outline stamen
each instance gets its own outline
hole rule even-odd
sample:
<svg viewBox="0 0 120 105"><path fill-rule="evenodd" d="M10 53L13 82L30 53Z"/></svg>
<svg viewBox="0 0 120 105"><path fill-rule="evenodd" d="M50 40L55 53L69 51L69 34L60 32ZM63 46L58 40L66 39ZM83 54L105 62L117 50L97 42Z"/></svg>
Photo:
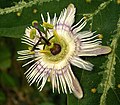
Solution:
<svg viewBox="0 0 120 105"><path fill-rule="evenodd" d="M55 36L51 36L48 40L49 41Z"/></svg>
<svg viewBox="0 0 120 105"><path fill-rule="evenodd" d="M51 44L44 36L43 38L41 31L37 28L36 28L38 31L41 38L41 40L42 38L49 47Z"/></svg>
<svg viewBox="0 0 120 105"><path fill-rule="evenodd" d="M50 51L48 50L40 50L40 53L50 53Z"/></svg>
<svg viewBox="0 0 120 105"><path fill-rule="evenodd" d="M36 35L36 29L31 29L30 34L30 39L34 39Z"/></svg>
<svg viewBox="0 0 120 105"><path fill-rule="evenodd" d="M32 25L35 27L35 29L37 29L38 32L39 32L40 37L41 37L40 40L38 41L39 42L41 41L41 38L43 39L48 46L51 45L50 42L46 39L42 35L41 31L39 30L39 28L38 28L38 21L35 20L32 22ZM43 25L44 27L46 26L50 28L52 28L53 26L53 25L45 22L43 22L45 24ZM44 26L44 25L46 25ZM36 45L37 45L38 43ZM33 36L33 35L32 36Z"/></svg>
<svg viewBox="0 0 120 105"><path fill-rule="evenodd" d="M50 47L49 45L49 49L53 48L54 47L54 43L51 43Z"/></svg>
<svg viewBox="0 0 120 105"><path fill-rule="evenodd" d="M60 38L56 30L53 30L53 34L56 38L59 42L60 40Z"/></svg>
<svg viewBox="0 0 120 105"><path fill-rule="evenodd" d="M37 27L38 27L38 22L39 21L35 20L32 22L32 26Z"/></svg>
<svg viewBox="0 0 120 105"><path fill-rule="evenodd" d="M28 47L29 52L30 50L29 54L35 54L35 52L34 52L32 47Z"/></svg>
<svg viewBox="0 0 120 105"><path fill-rule="evenodd" d="M41 40L41 36L38 41L33 47L31 51L34 51L35 50L37 45L38 45Z"/></svg>
<svg viewBox="0 0 120 105"><path fill-rule="evenodd" d="M48 29L53 29L54 26L53 25L46 22L43 22L43 27L47 28Z"/></svg>
<svg viewBox="0 0 120 105"><path fill-rule="evenodd" d="M103 35L102 34L98 34L98 39L103 39Z"/></svg>
<svg viewBox="0 0 120 105"><path fill-rule="evenodd" d="M27 47L29 48L27 49L31 51L32 49L32 47Z"/></svg>
<svg viewBox="0 0 120 105"><path fill-rule="evenodd" d="M47 81L50 82L51 81L50 78L49 76Z"/></svg>

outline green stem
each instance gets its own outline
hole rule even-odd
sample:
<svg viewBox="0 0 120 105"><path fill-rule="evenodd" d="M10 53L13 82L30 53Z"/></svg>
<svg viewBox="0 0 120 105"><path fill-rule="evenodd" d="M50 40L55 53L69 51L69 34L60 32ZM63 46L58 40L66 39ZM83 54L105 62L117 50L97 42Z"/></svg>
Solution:
<svg viewBox="0 0 120 105"><path fill-rule="evenodd" d="M116 63L116 56L115 51L117 47L118 41L118 40L120 37L120 19L119 17L118 25L117 30L118 28L117 33L113 39L111 44L112 50L112 51L108 56L108 60L105 68L107 69L104 71L104 74L108 74L104 77L106 78L103 77L103 83L100 83L104 86L103 89L103 93L100 99L100 105L106 105L106 98L108 90L111 88L113 89L115 83L113 83L113 79L116 77L114 77L115 71L114 73L115 69L114 67Z"/></svg>
<svg viewBox="0 0 120 105"><path fill-rule="evenodd" d="M0 15L7 14L13 12L17 12L23 9L23 8L27 8L32 6L36 4L39 4L45 2L49 2L53 0L35 0L27 2L26 2L23 0L17 4L14 5L16 6L9 7L2 9L0 9Z"/></svg>
<svg viewBox="0 0 120 105"><path fill-rule="evenodd" d="M89 14L84 14L82 15L88 17L88 21L93 19L94 16L98 14L101 10L103 10L109 5L112 0L109 0L100 4L97 10L94 11L96 12Z"/></svg>

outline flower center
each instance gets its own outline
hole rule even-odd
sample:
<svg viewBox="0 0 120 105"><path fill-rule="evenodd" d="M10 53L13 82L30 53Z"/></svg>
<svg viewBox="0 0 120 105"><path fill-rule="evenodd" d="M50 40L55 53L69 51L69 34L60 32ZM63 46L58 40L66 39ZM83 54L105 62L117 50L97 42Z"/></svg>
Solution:
<svg viewBox="0 0 120 105"><path fill-rule="evenodd" d="M60 53L61 51L61 46L59 44L55 43L54 42L53 48L50 49L51 53L54 55L56 55Z"/></svg>
<svg viewBox="0 0 120 105"><path fill-rule="evenodd" d="M58 62L64 59L69 51L69 45L66 40L65 38L60 35L58 35L57 31L53 29L54 26L53 25L46 22L45 23L44 21L42 26L47 30L44 30L43 32L46 36L47 37L43 37L42 33L41 32L38 27L38 22L34 21L36 22L33 22L33 25L38 32L40 36L40 38L37 43L36 43L32 49L33 52L34 50L41 40L45 41L44 42L43 45L44 45L42 50L40 50L40 53L44 53L43 54L42 58L47 62L48 61L53 63ZM52 33L53 37L52 35L48 40L47 36L49 35L46 34L51 32L48 30L51 30L52 28ZM34 33L35 33L33 29L32 31L31 35L31 39L33 38L34 40Z"/></svg>
<svg viewBox="0 0 120 105"><path fill-rule="evenodd" d="M68 46L64 38L62 36L59 42L56 38L54 38L50 40L51 46L47 46L46 44L44 51L48 52L46 53L44 53L43 58L45 60L51 62L56 62L56 63L62 60L63 59L64 59L68 52Z"/></svg>

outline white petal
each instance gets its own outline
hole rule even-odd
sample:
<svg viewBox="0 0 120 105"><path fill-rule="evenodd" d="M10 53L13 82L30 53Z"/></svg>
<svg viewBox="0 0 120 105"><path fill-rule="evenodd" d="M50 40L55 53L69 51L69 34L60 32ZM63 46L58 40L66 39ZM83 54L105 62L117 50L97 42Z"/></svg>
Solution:
<svg viewBox="0 0 120 105"><path fill-rule="evenodd" d="M27 55L25 56L19 56L17 60L24 60L36 57L33 55Z"/></svg>
<svg viewBox="0 0 120 105"><path fill-rule="evenodd" d="M37 65L38 62L36 62L24 73L25 75L31 71L33 71L35 67L36 69Z"/></svg>
<svg viewBox="0 0 120 105"><path fill-rule="evenodd" d="M30 52L30 50L23 50L22 51L18 51L16 52L20 55L28 55Z"/></svg>
<svg viewBox="0 0 120 105"><path fill-rule="evenodd" d="M81 88L77 79L75 77L73 80L73 85L74 87L73 92L75 96L79 99L81 99L83 96L83 92Z"/></svg>
<svg viewBox="0 0 120 105"><path fill-rule="evenodd" d="M21 43L28 45L31 47L33 46L33 45L27 42L21 41Z"/></svg>
<svg viewBox="0 0 120 105"><path fill-rule="evenodd" d="M39 58L36 58L28 62L21 66L23 67L37 60L41 59L41 57L37 57Z"/></svg>
<svg viewBox="0 0 120 105"><path fill-rule="evenodd" d="M69 26L71 26L74 22L74 20L76 9L73 4L70 4L67 8L67 16L65 20L65 24Z"/></svg>
<svg viewBox="0 0 120 105"><path fill-rule="evenodd" d="M47 75L43 77L41 86L39 87L40 91L42 90L48 78L48 75Z"/></svg>
<svg viewBox="0 0 120 105"><path fill-rule="evenodd" d="M92 35L96 32L87 31L83 31L78 33L77 33L75 37L75 38L78 37L80 39L84 38L88 38L92 36L94 36Z"/></svg>
<svg viewBox="0 0 120 105"><path fill-rule="evenodd" d="M67 91L65 79L64 79L63 75L61 75L59 76L63 85L64 92L67 94Z"/></svg>
<svg viewBox="0 0 120 105"><path fill-rule="evenodd" d="M71 65L67 65L69 66L68 70L69 68L69 72L73 79L75 78L74 74L70 66Z"/></svg>
<svg viewBox="0 0 120 105"><path fill-rule="evenodd" d="M53 92L54 94L54 89L56 86L56 80L55 75L56 75L54 70L52 69L51 73L50 73L52 85Z"/></svg>
<svg viewBox="0 0 120 105"><path fill-rule="evenodd" d="M50 23L50 17L49 12L47 12L47 16L48 18L47 23L51 24Z"/></svg>
<svg viewBox="0 0 120 105"><path fill-rule="evenodd" d="M98 36L99 35L96 35L86 38L81 39L81 41L88 41L92 40Z"/></svg>
<svg viewBox="0 0 120 105"><path fill-rule="evenodd" d="M73 26L72 26L71 30L72 28L72 30L80 24L84 19L84 16L78 23Z"/></svg>
<svg viewBox="0 0 120 105"><path fill-rule="evenodd" d="M63 11L63 13L62 11L58 20L58 23L56 24L65 24L70 27L73 23L74 21L75 14L76 10L73 4L71 4L67 7L68 8Z"/></svg>
<svg viewBox="0 0 120 105"><path fill-rule="evenodd" d="M69 71L69 74L68 74L70 81L70 83L73 82L71 83L73 84L69 84L71 87L73 94L79 99L81 99L83 96L83 92L80 85L78 81L74 75L71 71L71 67L68 71Z"/></svg>
<svg viewBox="0 0 120 105"><path fill-rule="evenodd" d="M56 75L56 83L58 91L59 95L60 94L60 90L59 81L58 75Z"/></svg>
<svg viewBox="0 0 120 105"><path fill-rule="evenodd" d="M29 38L24 38L26 37L20 39L24 42L30 43L28 44L34 45L36 43L34 41Z"/></svg>
<svg viewBox="0 0 120 105"><path fill-rule="evenodd" d="M94 44L92 43L99 44L103 42L101 40L103 39L94 39L96 40L87 41L82 43L89 44Z"/></svg>
<svg viewBox="0 0 120 105"><path fill-rule="evenodd" d="M91 48L102 46L95 43L89 44L87 44L81 43L81 47L80 45L81 50L88 49L93 49Z"/></svg>
<svg viewBox="0 0 120 105"><path fill-rule="evenodd" d="M90 63L85 61L78 57L73 57L73 59L71 59L70 63L74 65L75 66L80 67L78 68L83 68L83 69L91 71L93 66L94 65Z"/></svg>
<svg viewBox="0 0 120 105"><path fill-rule="evenodd" d="M28 81L30 84L30 86L34 83L39 76L40 75L38 70L34 70L30 75L29 77L29 81Z"/></svg>
<svg viewBox="0 0 120 105"><path fill-rule="evenodd" d="M41 14L42 22L45 22L43 15L44 14Z"/></svg>
<svg viewBox="0 0 120 105"><path fill-rule="evenodd" d="M111 53L111 48L107 46L97 46L99 47L94 47L86 49L81 50L78 54L78 56L95 56L109 53L110 51Z"/></svg>
<svg viewBox="0 0 120 105"><path fill-rule="evenodd" d="M69 71L68 70L64 73L63 73L66 83L68 87L70 93L72 93L72 90L73 86L71 77Z"/></svg>
<svg viewBox="0 0 120 105"><path fill-rule="evenodd" d="M73 30L74 35L75 34L79 32L79 30L80 32L82 28L83 29L87 23L86 19L85 21L82 22L79 26L74 29Z"/></svg>
<svg viewBox="0 0 120 105"><path fill-rule="evenodd" d="M64 88L63 83L61 77L62 76L58 76L60 81L61 89L62 87L62 91L64 94Z"/></svg>
<svg viewBox="0 0 120 105"><path fill-rule="evenodd" d="M54 27L57 21L56 12L54 15L53 22Z"/></svg>

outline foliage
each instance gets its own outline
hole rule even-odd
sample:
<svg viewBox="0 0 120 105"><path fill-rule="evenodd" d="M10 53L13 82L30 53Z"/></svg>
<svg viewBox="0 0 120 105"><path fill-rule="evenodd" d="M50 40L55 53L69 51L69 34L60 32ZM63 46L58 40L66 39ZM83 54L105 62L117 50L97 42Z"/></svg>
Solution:
<svg viewBox="0 0 120 105"><path fill-rule="evenodd" d="M8 0L10 1L1 0L0 3L0 51L1 49L0 56L0 105L46 105L104 105L119 105L120 103L120 63L120 5L120 0ZM50 12L51 17L53 17L54 13L57 13L57 16L59 16L61 10L71 3L72 3L77 7L76 19L77 23L84 15L89 19L87 26L83 29L86 30L96 31L103 35L103 45L107 45L111 46L112 50L111 54L94 57L87 57L83 58L91 62L95 65L93 71L89 72L84 70L80 70L76 67L72 67L74 72L80 83L84 91L84 95L83 99L79 100L75 98L72 94L65 95L65 94L52 93L50 83L47 83L42 92L38 92L36 85L29 87L24 75L24 71L28 68L22 68L21 65L25 62L17 62L16 60L17 56L16 52L26 47L20 43L20 39L24 33L26 27L30 25L33 20L38 20L41 24L41 19L40 15L41 13L47 18L46 12Z"/></svg>

